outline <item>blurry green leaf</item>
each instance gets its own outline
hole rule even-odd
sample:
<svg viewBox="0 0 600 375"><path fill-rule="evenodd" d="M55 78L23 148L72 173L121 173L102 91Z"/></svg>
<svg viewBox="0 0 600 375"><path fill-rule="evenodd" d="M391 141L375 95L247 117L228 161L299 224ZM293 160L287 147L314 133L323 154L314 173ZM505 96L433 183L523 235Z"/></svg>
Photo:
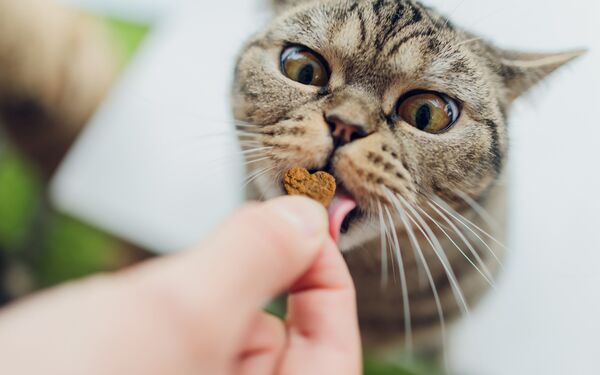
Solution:
<svg viewBox="0 0 600 375"><path fill-rule="evenodd" d="M28 229L37 205L39 201L39 183L30 167L18 157L14 152L9 151L0 156L0 240L1 248L5 248L8 250L14 250L19 244L23 242L27 234Z"/></svg>
<svg viewBox="0 0 600 375"><path fill-rule="evenodd" d="M40 286L46 287L72 279L83 277L94 273L113 270L122 265L123 256L117 241L112 239L103 233L68 217L58 216L53 221L49 228L40 261L37 266L36 274Z"/></svg>
<svg viewBox="0 0 600 375"><path fill-rule="evenodd" d="M130 22L112 18L108 19L104 19L104 21L107 25L112 37L112 39L117 49L125 53L125 63L130 60L137 50L143 40L149 31L149 27L146 25L135 24Z"/></svg>
<svg viewBox="0 0 600 375"><path fill-rule="evenodd" d="M414 362L403 364L402 362L396 363L388 362L384 360L377 358L373 355L365 354L363 359L364 363L364 375L435 375L440 374L440 371L436 370L430 365Z"/></svg>
<svg viewBox="0 0 600 375"><path fill-rule="evenodd" d="M399 367L395 365L387 363L381 360L376 360L368 356L365 356L364 361L364 375L425 375L423 374L418 374Z"/></svg>

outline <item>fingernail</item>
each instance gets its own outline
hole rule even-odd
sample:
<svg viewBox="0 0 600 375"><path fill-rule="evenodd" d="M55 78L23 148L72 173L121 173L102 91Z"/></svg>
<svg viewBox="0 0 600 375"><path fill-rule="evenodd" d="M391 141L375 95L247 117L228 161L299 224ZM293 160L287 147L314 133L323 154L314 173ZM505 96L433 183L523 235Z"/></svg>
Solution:
<svg viewBox="0 0 600 375"><path fill-rule="evenodd" d="M311 199L303 197L281 197L265 203L277 216L286 221L300 233L308 237L307 239L321 239L327 236L328 230L328 220L327 213L323 206L317 202Z"/></svg>

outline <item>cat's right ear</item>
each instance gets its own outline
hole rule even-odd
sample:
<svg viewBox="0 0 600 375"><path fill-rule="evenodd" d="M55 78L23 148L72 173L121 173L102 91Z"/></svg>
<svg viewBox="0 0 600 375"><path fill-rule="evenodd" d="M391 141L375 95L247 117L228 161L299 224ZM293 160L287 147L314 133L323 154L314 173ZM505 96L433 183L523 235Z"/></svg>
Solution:
<svg viewBox="0 0 600 375"><path fill-rule="evenodd" d="M563 66L586 53L586 50L578 50L567 52L542 54L544 53L527 53L512 51L501 50L497 52L502 67L500 73L504 80L505 86L507 90L507 96L506 100L509 104L528 91L533 87Z"/></svg>
<svg viewBox="0 0 600 375"><path fill-rule="evenodd" d="M297 6L304 3L307 3L312 0L272 0L273 5L276 13L279 14L287 10Z"/></svg>

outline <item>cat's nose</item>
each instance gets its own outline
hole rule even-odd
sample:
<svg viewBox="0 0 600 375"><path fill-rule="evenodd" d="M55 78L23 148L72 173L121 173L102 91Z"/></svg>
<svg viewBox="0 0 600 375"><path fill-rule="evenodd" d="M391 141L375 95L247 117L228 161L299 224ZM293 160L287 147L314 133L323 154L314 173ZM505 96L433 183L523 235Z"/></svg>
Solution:
<svg viewBox="0 0 600 375"><path fill-rule="evenodd" d="M337 115L327 115L326 120L329 126L335 147L339 147L352 142L358 139L366 137L368 133L365 125L354 124L341 118Z"/></svg>

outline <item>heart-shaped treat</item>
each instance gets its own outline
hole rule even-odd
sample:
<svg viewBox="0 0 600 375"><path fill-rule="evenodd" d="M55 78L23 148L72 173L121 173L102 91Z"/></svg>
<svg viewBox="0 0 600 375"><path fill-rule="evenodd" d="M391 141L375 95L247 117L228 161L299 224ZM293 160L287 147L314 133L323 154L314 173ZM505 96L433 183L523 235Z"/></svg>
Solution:
<svg viewBox="0 0 600 375"><path fill-rule="evenodd" d="M325 172L320 171L311 175L305 168L293 168L287 172L283 180L284 187L289 195L301 195L306 196L315 200L327 207L329 206L336 192L336 182L333 176Z"/></svg>

